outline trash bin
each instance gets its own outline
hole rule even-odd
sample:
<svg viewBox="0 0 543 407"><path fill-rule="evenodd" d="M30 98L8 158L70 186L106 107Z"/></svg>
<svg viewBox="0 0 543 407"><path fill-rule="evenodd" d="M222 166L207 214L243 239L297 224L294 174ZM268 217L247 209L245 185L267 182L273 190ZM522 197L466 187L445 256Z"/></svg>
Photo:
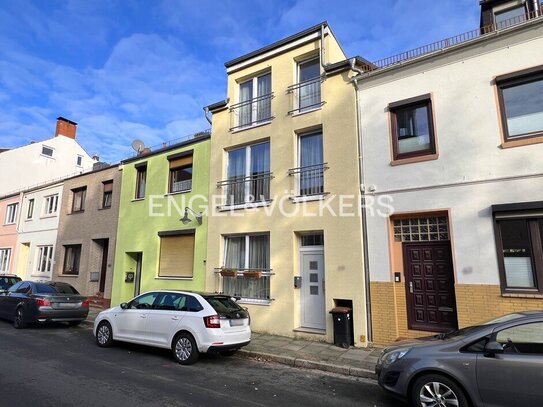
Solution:
<svg viewBox="0 0 543 407"><path fill-rule="evenodd" d="M352 320L352 308L339 306L332 309L329 313L332 314L333 319L334 323L334 344L339 347L342 347L346 349L353 345Z"/></svg>

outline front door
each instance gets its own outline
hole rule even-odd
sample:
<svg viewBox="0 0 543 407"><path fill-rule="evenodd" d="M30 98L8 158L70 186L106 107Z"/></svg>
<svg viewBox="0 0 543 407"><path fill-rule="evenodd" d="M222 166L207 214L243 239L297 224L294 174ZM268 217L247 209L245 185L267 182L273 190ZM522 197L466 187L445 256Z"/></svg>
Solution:
<svg viewBox="0 0 543 407"><path fill-rule="evenodd" d="M323 330L326 328L325 297L324 264L324 255L322 251L317 251L303 252L300 253L301 259L301 275L302 279L301 294L301 327Z"/></svg>
<svg viewBox="0 0 543 407"><path fill-rule="evenodd" d="M108 253L109 239L104 239L100 241L100 243L102 254L100 274L99 290L102 294L105 290L105 286L107 274Z"/></svg>
<svg viewBox="0 0 543 407"><path fill-rule="evenodd" d="M140 252L136 253L136 262L135 279L134 296L138 296L140 294L141 286L142 261L142 254L143 253Z"/></svg>
<svg viewBox="0 0 543 407"><path fill-rule="evenodd" d="M445 332L457 328L457 319L453 270L450 246L449 242L404 243L404 264L408 321L409 329L439 332Z"/></svg>

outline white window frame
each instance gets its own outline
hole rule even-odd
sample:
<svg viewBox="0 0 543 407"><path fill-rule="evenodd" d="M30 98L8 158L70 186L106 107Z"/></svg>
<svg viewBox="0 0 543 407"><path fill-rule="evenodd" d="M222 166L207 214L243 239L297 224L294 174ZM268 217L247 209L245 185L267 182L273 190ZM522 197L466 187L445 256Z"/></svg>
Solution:
<svg viewBox="0 0 543 407"><path fill-rule="evenodd" d="M324 143L324 133L322 128L314 130L297 134L297 167L302 169L302 138L305 136L309 136L319 134L321 135L321 142L323 154L323 166L326 162L325 158ZM324 173L323 176L323 191L321 194L311 195L301 195L301 174L297 174L296 179L296 188L294 201L304 202L305 201L318 200L322 199L326 195L324 181ZM325 171L324 167L322 171Z"/></svg>
<svg viewBox="0 0 543 407"><path fill-rule="evenodd" d="M12 249L10 248L0 248L0 273L7 273L9 272L9 268L11 257L11 253Z"/></svg>
<svg viewBox="0 0 543 407"><path fill-rule="evenodd" d="M271 122L272 118L270 116L270 119L257 123L257 107L254 101L258 96L258 78L265 76L270 75L270 88L272 88L271 70L263 72L249 79L238 82L238 88L237 103L243 103L241 100L241 86L249 82L252 82L252 94L249 100L243 102L250 102L251 114L251 120L250 124L245 124L240 126L240 119L238 116L236 125L238 130L244 129L257 126ZM273 90L269 93L273 95Z"/></svg>
<svg viewBox="0 0 543 407"><path fill-rule="evenodd" d="M7 205L6 206L6 214L4 222L5 225L11 225L16 223L17 221L17 215L19 203L15 202L16 203L11 203Z"/></svg>
<svg viewBox="0 0 543 407"><path fill-rule="evenodd" d="M29 199L28 200L27 211L26 216L26 220L30 220L34 218L35 204L35 198L31 198ZM31 211L29 210L32 209Z"/></svg>
<svg viewBox="0 0 543 407"><path fill-rule="evenodd" d="M296 94L294 106L296 111L293 115L298 115L313 111L318 110L322 108L322 86L320 92L320 105L310 107L306 107L302 108L300 104L300 88L297 89ZM300 85L301 81L301 66L309 62L316 61L319 66L319 72L320 70L320 55L315 56L315 55L296 62L296 79L295 83ZM322 74L320 72L320 77Z"/></svg>
<svg viewBox="0 0 543 407"><path fill-rule="evenodd" d="M41 146L41 150L40 155L47 158L54 158L55 153L55 149L52 147L42 144ZM52 151L51 155L44 154L43 149L45 148L49 149Z"/></svg>
<svg viewBox="0 0 543 407"><path fill-rule="evenodd" d="M43 245L37 247L37 255L36 268L36 272L40 274L44 274L48 273L49 274L52 272L53 264L54 245ZM45 270L42 270L41 268L43 256L46 256L46 263Z"/></svg>
<svg viewBox="0 0 543 407"><path fill-rule="evenodd" d="M83 158L85 158L81 155L77 155L76 160L76 166L78 167L82 167L83 165Z"/></svg>
<svg viewBox="0 0 543 407"><path fill-rule="evenodd" d="M44 197L44 203L42 211L42 216L52 216L58 213L58 207L59 195L58 193L56 194L52 194ZM52 200L53 204L51 206L51 202Z"/></svg>

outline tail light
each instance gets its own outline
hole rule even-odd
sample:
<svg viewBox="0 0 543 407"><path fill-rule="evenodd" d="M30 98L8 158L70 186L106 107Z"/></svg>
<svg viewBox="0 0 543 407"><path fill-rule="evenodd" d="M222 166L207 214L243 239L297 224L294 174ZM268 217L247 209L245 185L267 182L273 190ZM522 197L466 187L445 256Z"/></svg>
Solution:
<svg viewBox="0 0 543 407"><path fill-rule="evenodd" d="M87 307L88 309L89 305L89 300L87 299L82 302L82 307Z"/></svg>
<svg viewBox="0 0 543 407"><path fill-rule="evenodd" d="M218 315L212 315L214 316L210 316L204 317L204 321L206 328L220 328L220 319Z"/></svg>
<svg viewBox="0 0 543 407"><path fill-rule="evenodd" d="M51 302L47 299L37 298L35 301L38 307L49 306L51 306Z"/></svg>

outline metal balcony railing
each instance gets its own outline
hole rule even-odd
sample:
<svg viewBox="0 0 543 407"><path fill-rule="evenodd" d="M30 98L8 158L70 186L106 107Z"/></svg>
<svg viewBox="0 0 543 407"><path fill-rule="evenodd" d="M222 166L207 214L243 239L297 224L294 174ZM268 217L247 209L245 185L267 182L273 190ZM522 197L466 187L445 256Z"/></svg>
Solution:
<svg viewBox="0 0 543 407"><path fill-rule="evenodd" d="M290 114L294 114L318 108L324 104L321 99L321 84L323 80L321 77L318 77L292 85L287 88L287 93L292 94L292 103L293 109L288 112Z"/></svg>
<svg viewBox="0 0 543 407"><path fill-rule="evenodd" d="M185 180L183 181L175 182L172 184L172 188L171 193L180 192L190 191L192 188L192 180Z"/></svg>
<svg viewBox="0 0 543 407"><path fill-rule="evenodd" d="M217 188L225 188L225 206L239 205L248 203L265 202L270 200L270 182L273 177L272 172L268 172L242 177L232 177L227 180L217 182Z"/></svg>
<svg viewBox="0 0 543 407"><path fill-rule="evenodd" d="M239 297L250 300L271 301L270 288L270 279L274 274L271 269L258 268L244 269L231 269L222 268L215 269L215 273L220 276L219 289L220 292L234 297Z"/></svg>
<svg viewBox="0 0 543 407"><path fill-rule="evenodd" d="M230 131L238 130L244 128L268 122L274 118L271 112L271 101L274 96L273 92L270 94L259 96L250 100L241 102L230 106L231 120L231 126Z"/></svg>
<svg viewBox="0 0 543 407"><path fill-rule="evenodd" d="M324 172L329 168L327 163L294 168L288 171L289 176L294 176L297 182L297 190L299 196L307 196L324 194Z"/></svg>

